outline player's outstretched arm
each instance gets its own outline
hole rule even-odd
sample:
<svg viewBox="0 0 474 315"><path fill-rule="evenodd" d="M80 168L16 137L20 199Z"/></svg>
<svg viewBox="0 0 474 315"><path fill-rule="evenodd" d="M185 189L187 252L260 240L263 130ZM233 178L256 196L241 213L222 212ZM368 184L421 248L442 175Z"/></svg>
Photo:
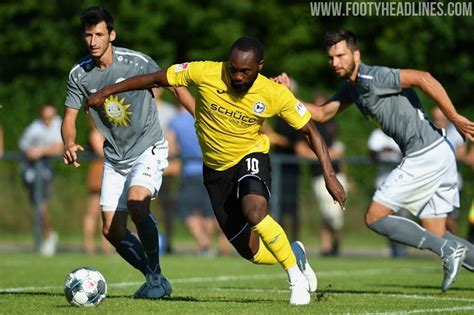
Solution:
<svg viewBox="0 0 474 315"><path fill-rule="evenodd" d="M410 69L402 69L400 72L400 84L402 88L418 87L419 88L436 102L441 110L463 135L471 141L474 141L474 122L459 114L457 112L446 91L439 81L437 80L428 72Z"/></svg>
<svg viewBox="0 0 474 315"><path fill-rule="evenodd" d="M143 75L135 76L123 81L107 86L92 94L87 98L86 107L86 112L89 107L94 107L102 105L107 97L111 95L133 90L150 89L154 87L170 87L166 75L167 69L163 69L153 73Z"/></svg>
<svg viewBox="0 0 474 315"><path fill-rule="evenodd" d="M323 123L331 119L338 113L344 110L350 106L350 104L342 104L338 101L329 101L321 105L316 106L315 104L305 102L301 100L299 101L304 104L307 108L310 113L311 113L312 119L318 122ZM271 79L272 80L285 86L291 91L291 81L288 75L284 72L279 75Z"/></svg>
<svg viewBox="0 0 474 315"><path fill-rule="evenodd" d="M64 146L64 150L63 159L64 163L68 165L73 165L78 168L80 165L77 161L77 151L84 151L83 147L75 143L76 135L76 126L75 124L78 113L78 109L66 107L62 123L61 130Z"/></svg>
<svg viewBox="0 0 474 315"><path fill-rule="evenodd" d="M330 193L334 200L338 202L342 209L345 209L346 195L343 187L337 178L332 165L331 160L327 146L324 140L320 134L317 130L312 121L310 120L307 124L300 129L299 130L305 134L309 144L311 148L318 158L320 163L328 192Z"/></svg>

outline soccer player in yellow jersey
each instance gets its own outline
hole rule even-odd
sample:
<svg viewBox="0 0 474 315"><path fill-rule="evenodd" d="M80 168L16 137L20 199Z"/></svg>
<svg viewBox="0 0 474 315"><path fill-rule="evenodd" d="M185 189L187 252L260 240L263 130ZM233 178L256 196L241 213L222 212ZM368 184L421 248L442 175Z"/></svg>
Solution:
<svg viewBox="0 0 474 315"><path fill-rule="evenodd" d="M269 138L259 131L265 119L277 115L283 118L293 127L304 133L311 147L318 157L323 170L327 189L334 199L344 208L345 202L345 192L335 175L325 143L310 120L311 116L303 104L299 102L287 88L259 74L263 66L263 45L256 38L245 36L238 39L231 47L228 62L193 62L174 65L169 68L150 74L134 77L113 85L108 86L89 96L87 106L94 107L100 105L110 95L132 90L147 89L156 86L196 86L198 92L195 111L196 129L204 160L204 183L208 191L216 217L222 230L241 256L257 264L271 264L280 263L288 273L291 293L290 304L301 305L310 303L310 292L316 291L317 285L316 275L307 262L303 245L297 241L290 244L285 233L281 227L268 213L268 203L270 196L270 180Z"/></svg>

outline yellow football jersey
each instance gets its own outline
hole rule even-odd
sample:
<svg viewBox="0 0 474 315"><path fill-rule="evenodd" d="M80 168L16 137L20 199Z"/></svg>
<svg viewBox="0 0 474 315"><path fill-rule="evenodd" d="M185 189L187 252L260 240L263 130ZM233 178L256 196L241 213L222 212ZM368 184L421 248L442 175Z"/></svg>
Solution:
<svg viewBox="0 0 474 315"><path fill-rule="evenodd" d="M309 121L311 117L305 106L284 86L273 81L259 74L249 91L245 93L237 93L231 89L227 63L204 61L172 65L167 71L167 78L170 86L196 86L198 94L196 97L195 124L197 134L203 155L204 163L209 167L215 170L225 170L235 165L246 155L257 152L268 153L270 144L268 137L259 131L265 119L276 115L280 116L296 129L300 129Z"/></svg>

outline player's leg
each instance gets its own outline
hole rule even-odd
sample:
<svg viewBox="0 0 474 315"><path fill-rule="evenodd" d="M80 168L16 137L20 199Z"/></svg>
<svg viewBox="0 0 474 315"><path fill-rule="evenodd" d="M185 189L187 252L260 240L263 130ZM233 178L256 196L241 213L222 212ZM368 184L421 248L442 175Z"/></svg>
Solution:
<svg viewBox="0 0 474 315"><path fill-rule="evenodd" d="M467 240L453 234L448 231L447 230L443 237L446 239L452 240L456 242L457 243L462 244L467 247L467 252L465 257L463 261L463 267L472 272L474 272L474 245L470 242Z"/></svg>
<svg viewBox="0 0 474 315"><path fill-rule="evenodd" d="M454 242L447 244L447 242L441 237L429 232L417 223L412 220L406 218L393 215L393 211L387 207L373 200L368 209L365 216L365 222L369 228L378 233L387 237L391 240L395 241L417 248L431 250L440 256L444 256L443 250L454 244ZM432 223L433 227L436 224Z"/></svg>
<svg viewBox="0 0 474 315"><path fill-rule="evenodd" d="M128 190L127 201L127 207L131 217L136 227L138 235L145 251L145 255L147 259L147 268L146 276L148 288L145 294L139 294L134 297L142 297L152 299L157 299L171 294L172 290L171 286L167 279L162 275L159 260L159 235L156 221L150 211L150 203L151 199L156 197L161 186L163 173L168 164L167 159L167 145L159 147L151 147L141 154L134 163L129 175L130 182Z"/></svg>
<svg viewBox="0 0 474 315"><path fill-rule="evenodd" d="M444 277L441 290L446 291L455 280L462 262L465 255L465 247L460 245L452 240L443 238L432 233L422 227L414 221L401 217L393 215L391 210L373 200L366 214L366 223L369 228L382 235L387 236L390 240L395 241L420 249L428 249L440 256L444 262ZM445 221L438 218L434 220L425 219L424 221L434 221L427 224L437 233L442 230L441 226L445 225Z"/></svg>
<svg viewBox="0 0 474 315"><path fill-rule="evenodd" d="M242 257L257 264L274 264L278 261L271 252L264 244L263 240L256 231L251 231L251 225L244 216L242 210L242 201L240 197L241 193L239 183L242 176L238 174L242 164L246 163L243 159L239 164L229 169L222 171L217 171L204 166L204 183L209 195L216 218L223 232L229 241L235 248ZM308 304L310 300L307 281L298 269L295 274L299 272L301 280L292 282L292 295L289 303L296 304ZM254 214L261 219L266 217L266 206L267 201L265 197L257 196L261 197L256 200L258 208L265 209L265 214ZM268 216L267 225L263 224L257 228L259 231L266 230L266 226L273 227L272 220L279 228L279 225ZM296 260L293 255L294 266L289 267L296 267ZM279 234L275 241L281 242ZM266 232L259 232L264 234L268 236ZM249 192L242 194L244 195L249 194Z"/></svg>
<svg viewBox="0 0 474 315"><path fill-rule="evenodd" d="M146 257L145 257L142 245L138 239L127 228L128 213L125 211L108 211L104 209L102 212L102 221L103 223L102 232L104 236L115 248L118 254L131 265L141 272L144 276L146 273Z"/></svg>
<svg viewBox="0 0 474 315"><path fill-rule="evenodd" d="M444 141L440 141L436 146L425 152L405 157L401 164L389 175L385 181L377 190L366 215L366 223L368 227L380 234L384 235L393 240L421 249L428 249L441 256L444 262L444 278L441 290L446 291L454 281L460 268L466 250L464 246L452 240L442 238L445 231L445 216L459 204L459 197L457 189L457 177L455 157L450 150L450 146ZM413 221L400 217L391 215L393 210L397 212L402 209L407 209L414 215L419 217L425 225L435 233L430 232Z"/></svg>
<svg viewBox="0 0 474 315"><path fill-rule="evenodd" d="M119 255L144 275L146 274L146 259L142 245L135 235L132 234L127 228L128 215L126 202L127 194L127 176L116 170L112 164L104 163L104 173L100 198L100 203L102 211L102 234L115 248Z"/></svg>

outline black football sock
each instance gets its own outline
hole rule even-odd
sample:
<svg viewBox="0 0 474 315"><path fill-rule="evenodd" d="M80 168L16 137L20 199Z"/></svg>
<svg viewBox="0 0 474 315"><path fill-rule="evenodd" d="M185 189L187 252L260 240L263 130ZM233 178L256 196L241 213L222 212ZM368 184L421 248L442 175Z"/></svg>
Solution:
<svg viewBox="0 0 474 315"><path fill-rule="evenodd" d="M155 219L150 213L143 221L136 224L137 230L138 235L143 245L144 250L147 258L147 264L150 272L156 272L160 273L161 269L159 263L159 235Z"/></svg>
<svg viewBox="0 0 474 315"><path fill-rule="evenodd" d="M116 250L122 258L123 258L130 264L137 269L144 275L146 275L146 259L143 247L139 240L127 229L125 236L119 243L116 247Z"/></svg>

